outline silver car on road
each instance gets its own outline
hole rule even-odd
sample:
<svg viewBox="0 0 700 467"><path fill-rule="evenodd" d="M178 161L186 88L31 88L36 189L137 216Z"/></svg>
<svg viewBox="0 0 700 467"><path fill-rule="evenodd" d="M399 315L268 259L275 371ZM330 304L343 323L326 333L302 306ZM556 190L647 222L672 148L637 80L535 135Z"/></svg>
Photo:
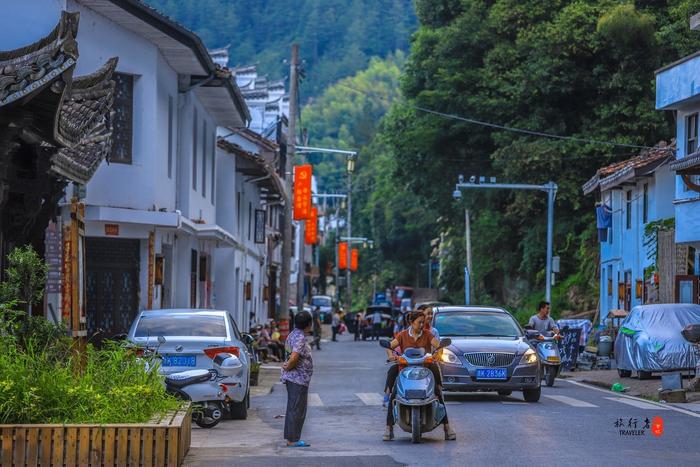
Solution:
<svg viewBox="0 0 700 467"><path fill-rule="evenodd" d="M503 396L509 395L514 391L522 391L525 401L536 402L540 399L540 366L536 352L530 347L523 330L510 313L503 309L494 307L460 306L433 307L434 312L433 325L437 330L441 338L450 337L453 343L441 352L439 362L443 377L444 390L465 392L480 391L494 391Z"/></svg>
<svg viewBox="0 0 700 467"><path fill-rule="evenodd" d="M240 414L247 411L249 399L250 358L245 341L249 336L244 336L239 330L233 318L226 311L203 309L164 309L141 311L134 321L126 338L137 347L153 349L162 357L159 372L165 375L195 369L210 369L215 356L220 353L229 353L237 356L243 365L244 370L239 377L234 377L221 381L227 387L227 394L231 402L231 412ZM158 339L161 336L165 338L165 343L159 344Z"/></svg>

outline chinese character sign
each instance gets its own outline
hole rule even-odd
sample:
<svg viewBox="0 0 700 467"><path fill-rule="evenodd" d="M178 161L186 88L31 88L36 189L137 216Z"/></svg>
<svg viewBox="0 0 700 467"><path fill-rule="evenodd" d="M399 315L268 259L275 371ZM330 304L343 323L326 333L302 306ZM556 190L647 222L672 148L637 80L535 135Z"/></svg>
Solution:
<svg viewBox="0 0 700 467"><path fill-rule="evenodd" d="M311 192L312 170L312 166L308 164L306 165L294 166L294 181L293 200L294 204L293 215L293 220L306 220L311 214Z"/></svg>
<svg viewBox="0 0 700 467"><path fill-rule="evenodd" d="M354 272L355 271L357 271L358 267L359 252L357 248L353 248L351 251L351 257L350 270Z"/></svg>
<svg viewBox="0 0 700 467"><path fill-rule="evenodd" d="M315 206L311 209L311 213L309 217L305 222L305 244L309 245L313 245L317 243L318 216L318 210Z"/></svg>
<svg viewBox="0 0 700 467"><path fill-rule="evenodd" d="M348 242L339 242L338 245L338 268L342 270L347 268Z"/></svg>

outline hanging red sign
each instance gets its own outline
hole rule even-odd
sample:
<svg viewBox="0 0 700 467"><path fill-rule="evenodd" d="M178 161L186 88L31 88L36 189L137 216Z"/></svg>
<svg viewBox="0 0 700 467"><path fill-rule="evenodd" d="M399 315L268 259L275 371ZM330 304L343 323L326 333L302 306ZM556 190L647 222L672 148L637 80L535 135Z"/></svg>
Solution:
<svg viewBox="0 0 700 467"><path fill-rule="evenodd" d="M305 244L309 245L313 245L317 243L318 221L318 210L315 206L311 209L311 213L309 217L305 222Z"/></svg>
<svg viewBox="0 0 700 467"><path fill-rule="evenodd" d="M312 169L312 164L294 166L294 187L293 200L294 204L293 215L293 220L306 220L311 214L311 191Z"/></svg>
<svg viewBox="0 0 700 467"><path fill-rule="evenodd" d="M351 248L351 255L350 270L354 272L355 271L357 271L358 267L359 252L357 248L353 248L352 250Z"/></svg>
<svg viewBox="0 0 700 467"><path fill-rule="evenodd" d="M347 242L339 242L338 245L338 268L342 270L347 269L347 264L348 246Z"/></svg>

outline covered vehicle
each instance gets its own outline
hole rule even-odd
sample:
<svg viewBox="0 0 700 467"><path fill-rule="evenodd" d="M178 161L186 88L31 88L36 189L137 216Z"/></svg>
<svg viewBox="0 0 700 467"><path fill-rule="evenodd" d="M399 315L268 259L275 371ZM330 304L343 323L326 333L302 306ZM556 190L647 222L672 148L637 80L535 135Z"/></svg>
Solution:
<svg viewBox="0 0 700 467"><path fill-rule="evenodd" d="M531 347L522 328L508 311L495 307L463 306L450 306L434 308L433 324L442 338L449 337L452 345L442 350L439 361L443 378L443 388L447 391L471 392L476 391L493 391L502 396L510 395L514 391L522 391L524 399L528 402L537 402L541 394L541 372L540 363L536 353Z"/></svg>
<svg viewBox="0 0 700 467"><path fill-rule="evenodd" d="M634 307L628 316L622 321L620 329L615 341L614 351L619 375L623 377L631 376L631 371L636 371L641 379L650 377L652 372L679 370L694 370L697 363L697 357L691 344L684 339L681 332L686 325L700 323L700 305L692 304L653 304Z"/></svg>

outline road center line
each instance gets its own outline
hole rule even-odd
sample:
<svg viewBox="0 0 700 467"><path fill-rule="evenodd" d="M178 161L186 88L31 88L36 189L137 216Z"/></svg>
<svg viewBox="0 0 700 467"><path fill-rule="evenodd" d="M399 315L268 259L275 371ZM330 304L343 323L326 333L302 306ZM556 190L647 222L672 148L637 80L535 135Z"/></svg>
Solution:
<svg viewBox="0 0 700 467"><path fill-rule="evenodd" d="M567 396L557 395L544 395L544 397L575 407L597 408L599 406L587 402L572 398Z"/></svg>
<svg viewBox="0 0 700 467"><path fill-rule="evenodd" d="M355 393L356 396L362 400L365 405L382 405L383 401L383 396L378 393Z"/></svg>

